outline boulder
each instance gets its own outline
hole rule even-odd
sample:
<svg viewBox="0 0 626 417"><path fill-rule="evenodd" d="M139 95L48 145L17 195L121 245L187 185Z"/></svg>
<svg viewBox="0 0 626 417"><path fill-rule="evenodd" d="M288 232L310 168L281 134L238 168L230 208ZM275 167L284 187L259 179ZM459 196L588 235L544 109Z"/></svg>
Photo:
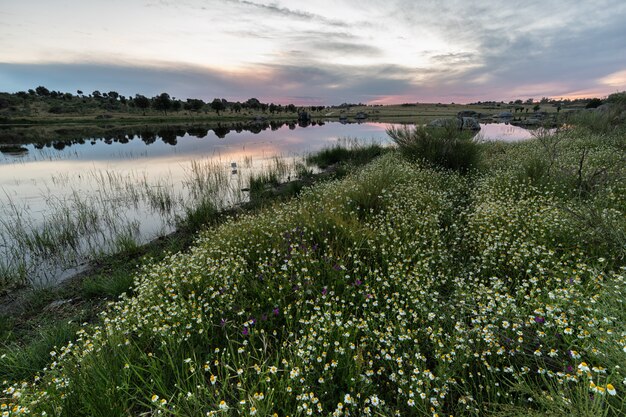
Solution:
<svg viewBox="0 0 626 417"><path fill-rule="evenodd" d="M476 118L480 117L480 114L475 111L471 110L465 110L457 113L457 117L462 118L468 117L472 118Z"/></svg>
<svg viewBox="0 0 626 417"><path fill-rule="evenodd" d="M473 117L464 117L460 118L445 118L435 119L431 121L428 125L430 127L452 127L461 130L474 130L472 131L480 130L480 125L477 119Z"/></svg>
<svg viewBox="0 0 626 417"><path fill-rule="evenodd" d="M505 111L504 112L500 112L496 117L503 119L512 118L513 118L513 114L511 112Z"/></svg>
<svg viewBox="0 0 626 417"><path fill-rule="evenodd" d="M461 129L466 130L472 130L476 131L481 129L480 125L478 121L475 117L462 117L461 120L462 121L461 125Z"/></svg>
<svg viewBox="0 0 626 417"><path fill-rule="evenodd" d="M455 127L459 129L463 128L462 127L462 123L461 119L455 118L439 118L431 121L428 125L430 127Z"/></svg>

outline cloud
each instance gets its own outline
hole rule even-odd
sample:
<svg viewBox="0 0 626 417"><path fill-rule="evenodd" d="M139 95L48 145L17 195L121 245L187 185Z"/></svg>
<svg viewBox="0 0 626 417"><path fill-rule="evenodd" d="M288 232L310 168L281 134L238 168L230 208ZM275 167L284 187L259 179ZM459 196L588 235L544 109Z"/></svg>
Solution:
<svg viewBox="0 0 626 417"><path fill-rule="evenodd" d="M612 87L621 88L626 88L626 70L622 70L610 74L606 76L599 79L599 83Z"/></svg>
<svg viewBox="0 0 626 417"><path fill-rule="evenodd" d="M345 22L337 19L330 19L318 14L282 7L275 3L263 4L265 3L258 3L246 0L226 0L227 3L233 3L246 6L258 10L269 13L275 16L279 16L283 18L292 19L297 19L309 21L314 21L333 26L343 27L347 26Z"/></svg>
<svg viewBox="0 0 626 417"><path fill-rule="evenodd" d="M354 56L354 55L373 56L373 57L382 55L382 51L379 47L372 46L366 43L347 42L329 41L318 40L310 43L311 48L320 52L318 53L347 54Z"/></svg>

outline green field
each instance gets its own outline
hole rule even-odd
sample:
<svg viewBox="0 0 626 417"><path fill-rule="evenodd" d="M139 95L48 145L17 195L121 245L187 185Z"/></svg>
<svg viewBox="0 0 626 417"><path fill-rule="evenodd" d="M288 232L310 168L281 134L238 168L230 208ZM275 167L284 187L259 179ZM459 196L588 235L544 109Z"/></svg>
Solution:
<svg viewBox="0 0 626 417"><path fill-rule="evenodd" d="M50 337L45 369L28 368L32 360L21 355L24 346L8 343L0 352L3 415L132 416L235 416L436 416L620 416L626 414L626 163L626 134L621 106L614 113L583 113L567 127L522 143L474 143L451 132L422 129L390 132L400 146L340 179L304 188L297 198L268 205L260 211L232 217L203 231L188 249L145 264L135 273L132 288L91 323L82 325L72 342L54 345Z"/></svg>

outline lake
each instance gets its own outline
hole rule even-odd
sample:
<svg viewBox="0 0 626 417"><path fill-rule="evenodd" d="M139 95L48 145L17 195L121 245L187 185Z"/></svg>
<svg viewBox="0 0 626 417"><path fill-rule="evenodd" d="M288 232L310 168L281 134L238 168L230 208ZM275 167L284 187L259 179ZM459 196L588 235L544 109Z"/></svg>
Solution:
<svg viewBox="0 0 626 417"><path fill-rule="evenodd" d="M224 128L138 128L129 133L119 133L103 137L82 137L52 141L46 144L33 144L5 147L0 155L0 283L16 279L14 275L19 274L21 280L44 283L58 280L75 272L94 254L108 253L123 249L130 242L143 243L173 231L178 221L188 209L207 199L222 209L243 202L248 198L245 191L251 176L268 169L278 171L285 178L294 176L305 155L336 144L340 141L390 143L385 130L395 125L382 123L356 123L346 124L332 122L302 127L295 124L266 124L262 127ZM531 132L511 125L490 124L481 126L480 136L482 140L522 140L532 137Z"/></svg>

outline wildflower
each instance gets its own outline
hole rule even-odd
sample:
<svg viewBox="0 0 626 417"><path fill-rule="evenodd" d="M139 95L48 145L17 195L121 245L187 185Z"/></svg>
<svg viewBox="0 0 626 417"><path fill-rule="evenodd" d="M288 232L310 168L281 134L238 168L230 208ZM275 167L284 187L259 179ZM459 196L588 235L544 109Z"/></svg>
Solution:
<svg viewBox="0 0 626 417"><path fill-rule="evenodd" d="M151 397L151 401L153 402L156 402L159 398L159 396L155 394Z"/></svg>
<svg viewBox="0 0 626 417"><path fill-rule="evenodd" d="M606 389L609 394L613 396L617 395L616 394L616 391L613 385L609 383L609 384L606 385Z"/></svg>
<svg viewBox="0 0 626 417"><path fill-rule="evenodd" d="M216 385L215 384L217 380L217 377L215 375L211 375L210 377L210 381L212 385Z"/></svg>
<svg viewBox="0 0 626 417"><path fill-rule="evenodd" d="M578 369L583 372L589 372L590 370L590 369L586 363L587 362L583 362L578 365Z"/></svg>

